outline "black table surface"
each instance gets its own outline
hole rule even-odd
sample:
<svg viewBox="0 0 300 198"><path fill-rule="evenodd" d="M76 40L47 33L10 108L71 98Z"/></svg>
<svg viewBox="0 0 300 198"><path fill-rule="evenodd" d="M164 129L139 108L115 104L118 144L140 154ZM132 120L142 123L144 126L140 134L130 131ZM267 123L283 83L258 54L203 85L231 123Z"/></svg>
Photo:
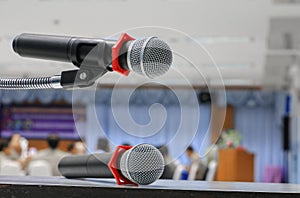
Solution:
<svg viewBox="0 0 300 198"><path fill-rule="evenodd" d="M171 197L239 197L300 197L300 185L294 184L278 184L235 182L218 182L196 181L159 180L152 184L145 186L121 186L117 185L114 179L96 179L92 178L84 179L68 179L61 177L28 177L0 176L0 197L40 197L44 198L49 197L53 198L62 197L145 197L159 197L157 196Z"/></svg>

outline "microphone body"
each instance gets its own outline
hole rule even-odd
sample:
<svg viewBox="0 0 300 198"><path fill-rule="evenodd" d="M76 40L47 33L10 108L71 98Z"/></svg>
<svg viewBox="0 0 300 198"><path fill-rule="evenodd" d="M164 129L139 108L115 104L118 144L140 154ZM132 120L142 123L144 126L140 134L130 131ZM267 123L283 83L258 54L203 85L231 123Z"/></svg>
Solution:
<svg viewBox="0 0 300 198"><path fill-rule="evenodd" d="M80 67L83 62L89 66L98 66L100 62L104 63L106 68L112 61L112 47L116 44L117 40L102 39L98 39L75 37L49 35L35 34L23 33L16 37L13 41L13 50L21 56L42 59L58 61L67 62L72 62L75 66ZM127 65L125 60L119 60L122 63L121 68L128 69ZM96 50L97 45L103 49ZM123 49L125 53L129 49ZM124 45L125 48L129 46L128 45ZM119 58L125 58L123 56ZM96 49L93 51L91 50Z"/></svg>
<svg viewBox="0 0 300 198"><path fill-rule="evenodd" d="M63 158L59 163L59 167L58 167L61 174L67 178L84 178L88 177L97 178L113 178L113 175L107 165L112 157L113 153L101 153L97 154L86 155L72 156L68 156Z"/></svg>
<svg viewBox="0 0 300 198"><path fill-rule="evenodd" d="M13 50L21 56L51 60L71 62L78 67L85 66L86 68L95 68L94 72L100 69L117 71L127 76L131 70L132 71L149 78L155 78L160 76L167 72L172 64L173 56L172 51L168 45L163 41L156 37L150 37L136 40L125 33L122 34L119 40L85 38L34 34L22 33L13 40Z"/></svg>
<svg viewBox="0 0 300 198"><path fill-rule="evenodd" d="M111 153L104 153L76 156L67 156L61 159L58 165L58 168L61 174L67 178L108 178L115 177L116 181L119 185L126 184L139 184L146 185L152 183L161 177L164 170L164 158L158 149L151 145L147 144L140 144L133 147L129 146L118 146L113 154Z"/></svg>
<svg viewBox="0 0 300 198"><path fill-rule="evenodd" d="M24 33L16 37L13 41L13 50L21 56L35 58L73 63L79 69L61 72L61 75L57 75L50 77L28 78L11 78L0 79L0 89L58 89L63 88L67 89L77 87L87 87L93 85L97 79L105 74L109 71L115 71L127 76L130 71L149 78L156 78L166 73L169 69L172 63L173 57L172 51L168 45L163 41L156 37L150 37L136 40L124 32L118 40L82 38L80 37L72 37Z"/></svg>

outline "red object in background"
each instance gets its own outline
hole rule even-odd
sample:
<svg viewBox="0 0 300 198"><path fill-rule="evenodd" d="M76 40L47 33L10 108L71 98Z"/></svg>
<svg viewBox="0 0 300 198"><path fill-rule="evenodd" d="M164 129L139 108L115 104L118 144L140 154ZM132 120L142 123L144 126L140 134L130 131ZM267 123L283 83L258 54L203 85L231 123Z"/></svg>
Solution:
<svg viewBox="0 0 300 198"><path fill-rule="evenodd" d="M234 146L233 147L233 142L231 141L227 141L226 143L226 147L229 148L233 148Z"/></svg>
<svg viewBox="0 0 300 198"><path fill-rule="evenodd" d="M242 146L238 146L236 149L240 151L246 151L246 148Z"/></svg>

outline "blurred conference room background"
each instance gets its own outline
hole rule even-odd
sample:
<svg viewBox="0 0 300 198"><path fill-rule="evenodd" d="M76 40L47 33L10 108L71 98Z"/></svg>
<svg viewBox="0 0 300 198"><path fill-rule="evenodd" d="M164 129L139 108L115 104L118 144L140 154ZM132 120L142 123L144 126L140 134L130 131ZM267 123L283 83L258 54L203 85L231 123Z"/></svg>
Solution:
<svg viewBox="0 0 300 198"><path fill-rule="evenodd" d="M32 0L24 1L2 0L0 4L0 77L35 77L57 75L62 71L74 69L73 64L22 58L15 54L10 46L14 37L22 32L91 37L117 37L119 32L129 31L137 37L155 33L176 49L182 49L183 55L200 56L193 64L175 57L173 67L183 74L188 83L172 71L158 81L138 86L144 79L133 74L120 81L120 73L111 73L103 76L95 87L78 90L0 90L1 126L0 130L1 144L0 175L60 175L55 168L59 159L66 155L113 151L116 145L126 144L131 145L146 142L159 147L169 165L167 173L162 177L170 179L270 182L279 182L300 183L300 170L299 151L300 139L298 122L299 114L299 91L300 17L300 0L212 0L208 1L186 0L141 1L135 0L90 0L84 1ZM125 131L120 124L132 120L139 125L164 124L151 136L143 135L142 127L136 127L130 123ZM185 133L174 140L178 127ZM193 51L195 42L205 50ZM133 90L128 102L125 98ZM193 115L200 108L199 117ZM197 101L196 107L193 99L196 95ZM215 63L220 71L215 70Z"/></svg>

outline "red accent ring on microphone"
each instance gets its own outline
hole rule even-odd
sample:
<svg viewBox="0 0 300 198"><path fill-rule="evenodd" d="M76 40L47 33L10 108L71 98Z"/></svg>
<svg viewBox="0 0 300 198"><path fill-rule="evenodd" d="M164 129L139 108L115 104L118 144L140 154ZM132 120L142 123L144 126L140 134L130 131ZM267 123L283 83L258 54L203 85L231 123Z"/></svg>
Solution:
<svg viewBox="0 0 300 198"><path fill-rule="evenodd" d="M117 165L118 157L122 155L123 153L132 148L132 146L117 146L117 147L112 156L110 162L109 160L108 166L110 170L115 178L118 185L124 185L128 184L137 186L139 185L131 181L126 178L120 173Z"/></svg>
<svg viewBox="0 0 300 198"><path fill-rule="evenodd" d="M124 43L130 40L136 40L130 36L126 33L122 33L121 37L120 38L117 42L112 48L112 70L115 71L116 71L126 76L128 76L128 75L130 71L128 70L123 69L119 64L119 53L121 48Z"/></svg>

